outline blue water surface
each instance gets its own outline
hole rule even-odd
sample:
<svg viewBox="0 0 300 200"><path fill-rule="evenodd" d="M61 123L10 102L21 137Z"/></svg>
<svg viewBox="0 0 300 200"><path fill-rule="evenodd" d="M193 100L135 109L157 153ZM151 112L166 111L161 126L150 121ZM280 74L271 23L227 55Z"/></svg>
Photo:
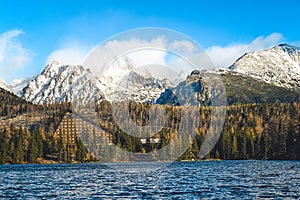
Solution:
<svg viewBox="0 0 300 200"><path fill-rule="evenodd" d="M0 165L0 198L27 199L59 199L63 198L78 199L148 199L199 199L203 198L208 199L255 199L260 198L269 199L300 199L300 161L258 161L250 160L248 161L217 161L183 162L165 163L153 162L119 163L64 164L38 165Z"/></svg>

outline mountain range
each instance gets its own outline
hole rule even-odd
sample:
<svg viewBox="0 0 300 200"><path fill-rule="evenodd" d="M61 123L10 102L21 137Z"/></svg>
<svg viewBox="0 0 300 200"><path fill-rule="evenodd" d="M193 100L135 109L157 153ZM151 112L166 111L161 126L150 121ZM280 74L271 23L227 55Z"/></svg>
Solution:
<svg viewBox="0 0 300 200"><path fill-rule="evenodd" d="M269 103L274 102L299 101L300 81L300 48L294 47L286 44L282 44L269 49L248 53L239 58L233 65L228 68L224 68L209 70L198 70L192 71L186 79L178 83L166 78L162 79L153 77L150 72L146 70L137 70L134 62L129 57L122 57L103 73L97 76L91 72L91 70L80 65L63 65L55 61L47 65L43 71L34 78L21 80L10 85L0 81L0 87L11 91L20 97L35 104L46 104L60 102L70 102L75 101L88 102L96 100L120 101L129 100L133 100L137 102L149 102L163 104L200 104L209 105L221 93L210 85L213 81L214 77L221 77L226 93L226 104L247 103Z"/></svg>

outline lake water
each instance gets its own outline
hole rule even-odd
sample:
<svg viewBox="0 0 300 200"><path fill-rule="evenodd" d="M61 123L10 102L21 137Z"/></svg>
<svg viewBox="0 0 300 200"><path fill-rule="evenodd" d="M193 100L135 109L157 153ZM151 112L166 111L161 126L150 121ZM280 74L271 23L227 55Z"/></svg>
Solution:
<svg viewBox="0 0 300 200"><path fill-rule="evenodd" d="M180 199L216 198L241 199L266 198L285 198L300 199L300 161L204 161L202 162L176 162L166 166L165 163L157 163L153 162L145 163L109 163L105 165L97 163L95 164L65 164L43 165L0 165L0 198L48 199L53 198L59 199L64 198L80 198L133 199L137 198L152 199L167 199L171 198ZM161 164L162 168L158 169Z"/></svg>

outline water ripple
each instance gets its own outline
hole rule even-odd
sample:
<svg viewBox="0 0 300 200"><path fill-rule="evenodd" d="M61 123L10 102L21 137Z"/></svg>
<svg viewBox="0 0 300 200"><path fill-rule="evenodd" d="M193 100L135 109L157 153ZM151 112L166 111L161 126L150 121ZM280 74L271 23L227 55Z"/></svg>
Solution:
<svg viewBox="0 0 300 200"><path fill-rule="evenodd" d="M159 163L109 163L108 165L98 164L76 164L70 165L66 164L48 165L0 165L0 198L51 199L71 198L82 199L106 198L111 199L138 199L142 198L147 199L197 199L201 198L212 199L249 199L300 198L300 161L204 161L202 162L176 162L158 170L151 169L158 169ZM113 168L108 167L111 164Z"/></svg>

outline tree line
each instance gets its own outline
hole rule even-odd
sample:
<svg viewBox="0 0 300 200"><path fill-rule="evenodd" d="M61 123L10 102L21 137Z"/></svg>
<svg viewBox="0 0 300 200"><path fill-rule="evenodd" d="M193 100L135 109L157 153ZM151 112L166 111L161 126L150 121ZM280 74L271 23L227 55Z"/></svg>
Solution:
<svg viewBox="0 0 300 200"><path fill-rule="evenodd" d="M49 160L57 162L69 162L73 161L84 162L88 159L88 153L85 147L78 137L73 146L62 144L60 137L58 140L53 137L53 134L63 118L66 112L71 110L71 103L58 103L46 105L36 105L26 101L18 97L12 93L1 88L0 89L0 103L1 101L0 113L1 120L0 127L0 164L9 163L37 163ZM26 115L25 120L21 119L13 122L8 121L21 116ZM71 150L75 157L68 156ZM35 121L31 124L33 120L38 120L39 121Z"/></svg>
<svg viewBox="0 0 300 200"><path fill-rule="evenodd" d="M219 139L205 159L300 159L300 103L290 103L256 104L227 106L224 126ZM141 149L145 149L147 153L152 152L155 158L155 151L166 146L169 148L165 156L166 160L171 159L171 153L179 150L181 144L189 142L190 146L186 150L178 159L181 160L195 160L200 159L198 154L209 128L211 119L211 107L207 106L203 106L195 110L195 108L175 106L156 106L156 109L163 109L165 112L156 112L155 120L161 120L165 117L165 123L163 128L151 138L160 138L160 144L146 144L142 145L139 139L143 134L136 133L126 132L115 122L114 117L120 118L127 115L122 108L127 105L114 105L114 107L119 106L118 112L113 115L110 103L102 103L98 110L101 127L112 134L114 144L128 151L135 152L141 152ZM150 105L131 102L129 105L130 118L139 126L150 124L149 111ZM191 130L191 123L195 123L195 119L199 120L195 130ZM187 114L184 115L186 119L181 115L183 108ZM184 134L178 132L179 127L184 130ZM200 112L198 118L195 118L196 112ZM167 115L158 116L163 113ZM194 131L196 134L189 134ZM131 131L138 130L133 128Z"/></svg>
<svg viewBox="0 0 300 200"><path fill-rule="evenodd" d="M83 162L87 161L87 155L88 153L85 147L82 143L78 137L74 146L65 148L61 141L61 140L56 141L51 135L46 134L42 128L38 128L32 132L25 127L15 127L11 126L1 130L0 133L0 164L10 163L12 164L35 163L44 163L48 160L59 162ZM75 152L75 157L71 158L68 154L71 150Z"/></svg>
<svg viewBox="0 0 300 200"><path fill-rule="evenodd" d="M112 105L108 102L101 102L96 108L97 116L101 129L111 136L113 144L129 152L142 153L152 153L154 158L158 150L166 147L165 155L161 156L166 160L171 160L176 156L173 152L180 151L184 152L176 160L196 160L201 159L198 155L210 125L211 117L211 106L202 106L196 109L191 107L143 104L134 102L116 105L113 114ZM225 122L219 139L205 159L295 159L300 160L300 102L292 103L252 104L226 106ZM24 114L38 115L43 114L48 117L41 118L37 126L28 126L28 124L3 124L0 128L0 163L37 163L41 160L52 160L58 162L86 162L94 159L89 151L86 147L86 143L78 137L74 143L63 144L62 138L55 139L53 135L66 112L70 112L72 108L70 103L61 103L49 105L35 105L20 99L8 92L0 91L1 108L0 113L1 120L5 120ZM159 139L159 143L150 143L148 138L146 145L141 142L144 133L128 125L125 132L124 127L120 127L115 118L127 115L136 125L143 126L153 123L164 125L156 133L149 133L154 138ZM125 156L113 151L109 145L106 150L112 158L127 160ZM150 109L154 110L155 118L151 120ZM196 126L191 123L197 123L196 129L190 128ZM188 147L181 145L188 143ZM124 110L124 105L129 108ZM182 130L180 134L178 129Z"/></svg>

